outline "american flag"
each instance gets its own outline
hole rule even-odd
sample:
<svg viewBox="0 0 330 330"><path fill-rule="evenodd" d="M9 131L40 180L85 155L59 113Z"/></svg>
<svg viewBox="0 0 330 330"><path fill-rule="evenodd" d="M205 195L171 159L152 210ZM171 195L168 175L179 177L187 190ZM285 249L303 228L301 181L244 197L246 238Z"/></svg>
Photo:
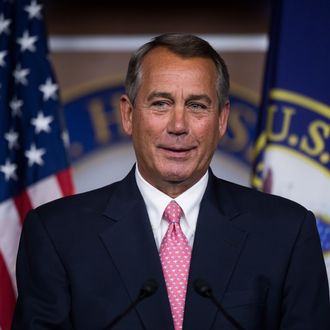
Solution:
<svg viewBox="0 0 330 330"><path fill-rule="evenodd" d="M21 229L24 218L28 210L53 199L73 193L73 189L68 161L65 135L63 128L63 118L60 111L59 89L54 76L49 58L45 25L43 19L43 6L36 0L0 0L0 330L9 330L15 305L17 293L15 277L15 269L16 257Z"/></svg>

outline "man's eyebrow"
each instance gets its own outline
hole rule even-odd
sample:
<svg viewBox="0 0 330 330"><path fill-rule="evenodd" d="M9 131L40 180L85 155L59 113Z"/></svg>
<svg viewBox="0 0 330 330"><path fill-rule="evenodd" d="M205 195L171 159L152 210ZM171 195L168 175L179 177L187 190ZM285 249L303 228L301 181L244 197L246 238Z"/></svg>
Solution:
<svg viewBox="0 0 330 330"><path fill-rule="evenodd" d="M189 95L187 99L189 101L193 101L204 100L209 104L213 103L212 102L211 98L206 94L191 94L193 95Z"/></svg>
<svg viewBox="0 0 330 330"><path fill-rule="evenodd" d="M204 100L209 104L213 103L212 102L211 98L206 94L192 94L187 97L187 101L191 101ZM147 100L149 101L153 99L158 97L160 98L164 98L168 99L173 100L173 96L169 93L165 92L160 92L154 91L148 96Z"/></svg>
<svg viewBox="0 0 330 330"><path fill-rule="evenodd" d="M148 96L147 100L149 101L153 99L154 98L158 98L156 97L162 98L173 99L173 97L170 93L164 92L159 92L155 91L153 92Z"/></svg>

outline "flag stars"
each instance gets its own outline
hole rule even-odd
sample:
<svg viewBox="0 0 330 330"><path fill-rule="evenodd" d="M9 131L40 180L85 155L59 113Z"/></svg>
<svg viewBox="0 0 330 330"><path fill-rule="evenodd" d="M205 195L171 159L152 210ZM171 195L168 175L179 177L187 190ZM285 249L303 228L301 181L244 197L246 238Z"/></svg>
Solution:
<svg viewBox="0 0 330 330"><path fill-rule="evenodd" d="M31 123L35 128L36 135L43 131L47 133L49 133L51 130L50 124L53 120L53 117L51 116L44 116L44 114L40 111L37 116L37 117L31 119Z"/></svg>
<svg viewBox="0 0 330 330"><path fill-rule="evenodd" d="M11 22L11 19L5 19L3 14L1 14L0 17L0 36L2 33L6 33L8 34L10 33L9 26Z"/></svg>
<svg viewBox="0 0 330 330"><path fill-rule="evenodd" d="M39 86L39 90L43 93L43 100L46 101L50 99L56 100L57 96L56 93L58 89L58 85L52 82L51 78L49 76L46 80L45 84L43 84Z"/></svg>
<svg viewBox="0 0 330 330"><path fill-rule="evenodd" d="M42 148L38 149L37 149L35 144L33 143L32 142L31 148L25 152L25 155L28 160L28 164L30 167L35 164L42 166L44 163L42 157L46 152L46 150Z"/></svg>
<svg viewBox="0 0 330 330"><path fill-rule="evenodd" d="M8 142L8 146L10 150L14 148L18 148L18 140L19 134L12 129L9 132L5 133L5 138Z"/></svg>
<svg viewBox="0 0 330 330"><path fill-rule="evenodd" d="M5 176L5 180L8 181L11 179L16 180L17 180L17 173L16 175L17 165L13 163L12 163L7 159L5 164L0 166L0 170Z"/></svg>
<svg viewBox="0 0 330 330"><path fill-rule="evenodd" d="M42 18L41 13L42 5L40 5L34 0L32 0L30 4L30 5L24 7L24 10L28 13L29 19L31 19L35 18L40 19Z"/></svg>
<svg viewBox="0 0 330 330"><path fill-rule="evenodd" d="M13 117L20 117L22 115L21 108L23 105L23 101L18 99L16 96L10 101L9 106L11 108Z"/></svg>
<svg viewBox="0 0 330 330"><path fill-rule="evenodd" d="M7 54L7 51L0 51L0 67L5 67L6 63L5 64L4 58Z"/></svg>
<svg viewBox="0 0 330 330"><path fill-rule="evenodd" d="M18 63L14 71L13 70L13 75L16 83L18 84L27 85L28 83L26 76L30 73L30 70L26 68L27 69L22 68L20 63Z"/></svg>
<svg viewBox="0 0 330 330"><path fill-rule="evenodd" d="M17 43L21 46L21 52L28 50L32 52L33 52L36 50L35 43L38 39L38 37L36 36L30 36L28 30L25 30L22 37L17 39Z"/></svg>

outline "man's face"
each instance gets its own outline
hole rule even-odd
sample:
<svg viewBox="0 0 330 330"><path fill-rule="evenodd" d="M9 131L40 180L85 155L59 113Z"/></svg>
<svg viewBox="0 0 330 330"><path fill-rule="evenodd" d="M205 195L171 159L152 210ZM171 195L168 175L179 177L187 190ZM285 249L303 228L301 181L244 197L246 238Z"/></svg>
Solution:
<svg viewBox="0 0 330 330"><path fill-rule="evenodd" d="M229 103L219 112L219 102L216 89L216 67L210 59L196 58L183 59L163 48L158 48L151 51L145 58L142 65L142 76L134 108L126 96L122 96L121 103L122 124L125 132L132 136L139 169L143 177L155 187L173 197L178 195L198 181L206 172L219 140L225 134L229 110Z"/></svg>

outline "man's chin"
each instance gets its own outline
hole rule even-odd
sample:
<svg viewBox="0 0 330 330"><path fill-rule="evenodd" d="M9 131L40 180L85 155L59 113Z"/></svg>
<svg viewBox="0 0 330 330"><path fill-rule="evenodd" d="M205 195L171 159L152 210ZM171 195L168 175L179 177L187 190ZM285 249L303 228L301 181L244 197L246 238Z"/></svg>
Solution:
<svg viewBox="0 0 330 330"><path fill-rule="evenodd" d="M167 172L163 177L168 183L175 184L180 184L191 180L193 176L193 174L191 173L175 171L176 172Z"/></svg>

